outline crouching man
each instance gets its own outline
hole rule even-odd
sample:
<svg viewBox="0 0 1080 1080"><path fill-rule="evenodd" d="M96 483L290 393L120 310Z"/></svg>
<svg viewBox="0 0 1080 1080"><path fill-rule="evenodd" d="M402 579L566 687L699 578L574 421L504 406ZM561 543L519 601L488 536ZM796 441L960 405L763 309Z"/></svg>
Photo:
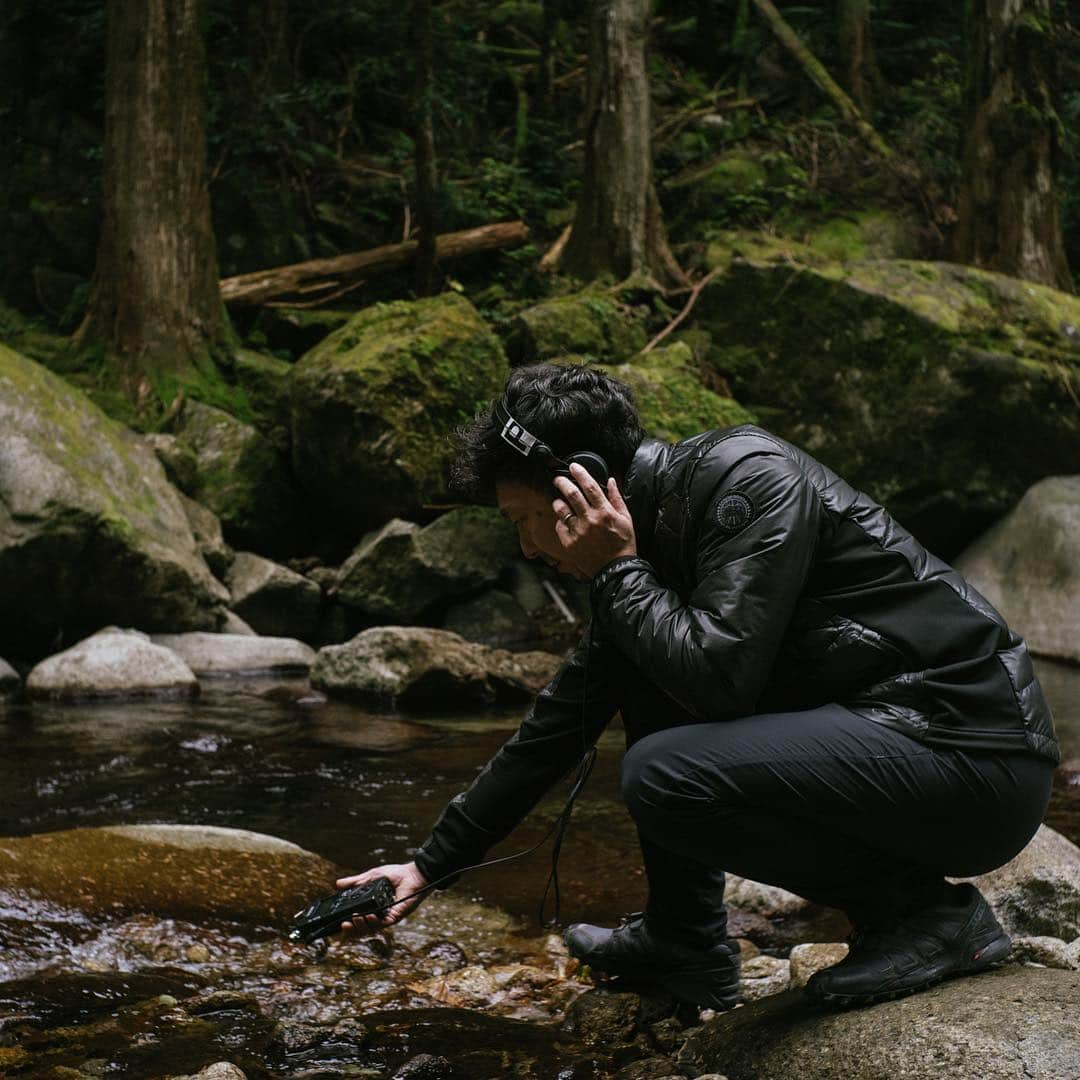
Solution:
<svg viewBox="0 0 1080 1080"><path fill-rule="evenodd" d="M517 528L523 553L591 584L592 625L512 737L445 810L413 860L341 880L340 886L388 876L400 897L481 860L576 763L616 712L621 711L628 747L622 770L624 800L638 827L649 890L646 910L613 930L579 923L565 933L569 951L596 970L662 986L681 1000L717 1009L733 1005L738 992L739 947L726 933L725 870L845 910L854 928L848 958L812 978L806 992L820 1003L857 1005L916 991L944 977L980 971L1005 957L1011 942L974 886L946 883L946 876L974 876L1005 863L1023 848L1042 820L1058 755L1051 718L1024 645L995 609L953 570L929 553L878 504L799 449L752 425L707 432L673 445L644 437L629 390L591 368L545 365L513 371L502 398L461 433L457 476L476 496L492 498ZM370 930L397 922L420 901L413 898L356 928Z"/></svg>

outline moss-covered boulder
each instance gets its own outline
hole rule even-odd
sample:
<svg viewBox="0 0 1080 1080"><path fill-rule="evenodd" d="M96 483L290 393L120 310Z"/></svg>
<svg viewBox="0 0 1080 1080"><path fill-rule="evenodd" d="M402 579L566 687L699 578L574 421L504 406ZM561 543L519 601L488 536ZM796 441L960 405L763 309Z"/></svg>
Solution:
<svg viewBox="0 0 1080 1080"><path fill-rule="evenodd" d="M252 548L274 555L290 554L298 544L303 532L298 494L292 483L287 460L256 428L217 408L193 400L186 403L177 430L177 442L195 457L195 472L192 485L185 492L219 516L225 539L234 546Z"/></svg>
<svg viewBox="0 0 1080 1080"><path fill-rule="evenodd" d="M27 657L43 655L60 635L72 641L111 622L150 631L217 628L228 596L200 556L177 491L169 484L155 454L137 437L107 417L82 394L46 369L0 345L0 594L3 598L3 616L0 620L0 652Z"/></svg>
<svg viewBox="0 0 1080 1080"><path fill-rule="evenodd" d="M586 356L601 362L620 363L643 348L647 339L641 313L630 309L611 296L592 291L546 300L517 314L510 323L506 346L511 363L516 366L576 355Z"/></svg>
<svg viewBox="0 0 1080 1080"><path fill-rule="evenodd" d="M234 355L232 373L237 385L244 393L256 427L280 452L287 453L289 448L290 409L289 398L291 364L276 357L246 349L238 349Z"/></svg>
<svg viewBox="0 0 1080 1080"><path fill-rule="evenodd" d="M337 600L373 619L407 623L417 620L425 611L445 605L449 600L476 592L494 584L519 555L515 529L492 507L460 507L445 514L424 528L396 518L364 540L340 568L335 591Z"/></svg>
<svg viewBox="0 0 1080 1080"><path fill-rule="evenodd" d="M293 370L291 399L294 474L340 527L371 527L396 516L409 516L424 503L445 498L450 447L447 436L454 426L470 418L479 405L500 393L509 368L498 341L469 302L456 293L416 301L379 304L360 312L303 357Z"/></svg>
<svg viewBox="0 0 1080 1080"><path fill-rule="evenodd" d="M738 397L770 429L795 442L881 501L917 533L943 512L969 514L978 527L989 515L1006 511L1037 478L1062 471L1062 462L1080 460L1080 411L1076 404L1080 357L1080 300L1045 287L958 265L907 261L821 262L814 265L784 257L734 259L703 293L694 314L717 342L710 358Z"/></svg>
<svg viewBox="0 0 1080 1080"><path fill-rule="evenodd" d="M634 358L627 364L603 368L607 373L627 384L634 393L644 428L648 434L669 441L677 441L706 430L756 422L754 415L732 398L709 388L703 380L703 375L688 344L680 342Z"/></svg>

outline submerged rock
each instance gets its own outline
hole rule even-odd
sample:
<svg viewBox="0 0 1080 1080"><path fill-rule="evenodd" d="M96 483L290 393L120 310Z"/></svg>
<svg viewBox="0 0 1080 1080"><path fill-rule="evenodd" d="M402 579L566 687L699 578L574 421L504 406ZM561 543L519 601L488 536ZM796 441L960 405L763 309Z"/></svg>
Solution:
<svg viewBox="0 0 1080 1080"><path fill-rule="evenodd" d="M230 608L258 633L273 637L291 637L310 640L317 631L323 594L319 586L304 576L274 562L249 552L237 553L229 569L226 580L232 596Z"/></svg>
<svg viewBox="0 0 1080 1080"><path fill-rule="evenodd" d="M448 631L428 628L391 626L367 629L345 644L320 649L311 673L311 685L331 695L389 703L405 708L426 708L473 703L527 701L550 680L561 661L558 657L540 652L515 654L471 643Z"/></svg>
<svg viewBox="0 0 1080 1080"><path fill-rule="evenodd" d="M1004 615L1010 626L1023 636L1032 652L1076 663L1080 662L1080 475L1049 477L1032 486L1009 514L974 543L956 560L956 568Z"/></svg>
<svg viewBox="0 0 1080 1080"><path fill-rule="evenodd" d="M361 311L309 352L293 367L291 395L294 472L304 487L343 528L369 528L396 516L410 516L424 503L445 499L450 446L445 434L483 402L500 392L509 367L498 341L470 303L455 292L416 301L379 304Z"/></svg>
<svg viewBox="0 0 1080 1080"><path fill-rule="evenodd" d="M152 641L175 653L198 675L209 674L269 672L281 674L306 673L314 661L315 651L297 639L236 634L192 632L178 635L155 635Z"/></svg>
<svg viewBox="0 0 1080 1080"><path fill-rule="evenodd" d="M1003 867L970 880L981 890L1005 929L1011 935L1044 935L1070 941L1080 936L1080 848L1044 824L1023 851Z"/></svg>
<svg viewBox="0 0 1080 1080"><path fill-rule="evenodd" d="M689 1076L715 1069L733 1080L798 1077L802 1080L880 1080L901 1075L907 1080L1021 1080L1025 1077L1066 1080L1075 1076L1080 1053L1080 1027L1075 1023L1080 1006L1080 973L1011 966L984 974L950 981L916 995L858 1010L826 1014L807 1005L800 991L771 997L710 1019L687 1039L676 1060Z"/></svg>
<svg viewBox="0 0 1080 1080"><path fill-rule="evenodd" d="M99 632L72 647L37 664L27 677L27 693L32 698L71 700L160 695L192 696L198 693L198 681L189 666L172 651L152 642L148 636L139 632L111 627Z"/></svg>
<svg viewBox="0 0 1080 1080"><path fill-rule="evenodd" d="M114 916L125 913L144 912L192 920L209 919L279 924L312 899L331 891L338 870L329 862L285 840L244 830L192 825L136 825L68 830L24 837L0 839L0 894L24 893L93 915Z"/></svg>
<svg viewBox="0 0 1080 1080"><path fill-rule="evenodd" d="M193 453L196 464L194 484L186 493L213 511L220 520L226 537L234 546L251 547L275 554L288 552L295 546L301 533L298 495L290 478L287 459L254 427L219 409L193 400L186 403L177 430L177 441Z"/></svg>
<svg viewBox="0 0 1080 1080"><path fill-rule="evenodd" d="M779 253L775 262L763 257L736 260L704 290L693 315L718 341L709 358L743 403L761 416L765 426L802 447L887 506L909 528L938 525L944 512L967 515L967 526L1009 509L1031 483L1080 458L1080 413L1068 386L1080 367L1080 298L999 274L951 264L897 260L806 264Z"/></svg>
<svg viewBox="0 0 1080 1080"><path fill-rule="evenodd" d="M492 507L461 507L446 513L424 528L396 518L364 540L339 570L335 592L336 599L374 619L411 622L428 609L494 584L519 554L515 528Z"/></svg>
<svg viewBox="0 0 1080 1080"><path fill-rule="evenodd" d="M80 392L42 367L0 345L0 590L5 613L0 628L0 649L13 656L41 656L61 633L70 641L110 622L150 630L216 629L227 594L201 558L179 498L153 452L140 439L107 417Z"/></svg>

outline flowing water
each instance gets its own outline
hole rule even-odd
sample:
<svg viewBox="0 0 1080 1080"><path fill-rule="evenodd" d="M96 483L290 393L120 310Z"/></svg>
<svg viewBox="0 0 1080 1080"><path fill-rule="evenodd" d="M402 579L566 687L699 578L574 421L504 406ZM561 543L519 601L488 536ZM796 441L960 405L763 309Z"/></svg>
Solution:
<svg viewBox="0 0 1080 1080"><path fill-rule="evenodd" d="M83 1068L86 1075L149 1076L185 1072L222 1058L242 1063L249 1075L386 1077L412 1054L450 1052L476 1077L509 1075L566 1077L604 1074L598 1058L549 1023L582 988L555 942L537 925L535 913L550 868L546 848L530 856L470 875L450 893L430 901L395 934L395 946L376 941L335 944L326 956L283 943L272 929L198 924L144 914L103 920L44 905L31 909L0 896L0 1075L44 1075L56 1065ZM145 823L190 823L248 829L291 840L349 870L402 859L421 840L440 811L516 726L520 711L406 718L305 699L304 684L225 678L206 682L199 701L90 706L16 705L0 711L0 835L21 836L88 826ZM560 864L564 920L608 921L639 906L645 894L632 827L617 798L621 731L603 736L596 771L577 808ZM1057 716L1065 758L1080 758L1080 669L1042 662L1037 666ZM557 792L494 855L522 850L542 839L563 804ZM1075 793L1060 786L1048 814L1051 823L1080 842Z"/></svg>

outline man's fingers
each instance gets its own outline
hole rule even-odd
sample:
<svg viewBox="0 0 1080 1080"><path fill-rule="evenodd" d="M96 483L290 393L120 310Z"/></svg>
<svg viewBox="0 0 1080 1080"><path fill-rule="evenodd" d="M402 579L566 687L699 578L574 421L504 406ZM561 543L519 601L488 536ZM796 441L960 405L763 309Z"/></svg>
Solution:
<svg viewBox="0 0 1080 1080"><path fill-rule="evenodd" d="M574 463L570 465L571 475L589 504L597 508L602 508L606 501L605 492L587 470L578 463Z"/></svg>
<svg viewBox="0 0 1080 1080"><path fill-rule="evenodd" d="M572 480L558 475L554 482L557 489L575 514L582 516L590 509L590 504L581 490Z"/></svg>
<svg viewBox="0 0 1080 1080"><path fill-rule="evenodd" d="M614 476L607 481L607 496L613 508L618 512L628 513L628 509Z"/></svg>

